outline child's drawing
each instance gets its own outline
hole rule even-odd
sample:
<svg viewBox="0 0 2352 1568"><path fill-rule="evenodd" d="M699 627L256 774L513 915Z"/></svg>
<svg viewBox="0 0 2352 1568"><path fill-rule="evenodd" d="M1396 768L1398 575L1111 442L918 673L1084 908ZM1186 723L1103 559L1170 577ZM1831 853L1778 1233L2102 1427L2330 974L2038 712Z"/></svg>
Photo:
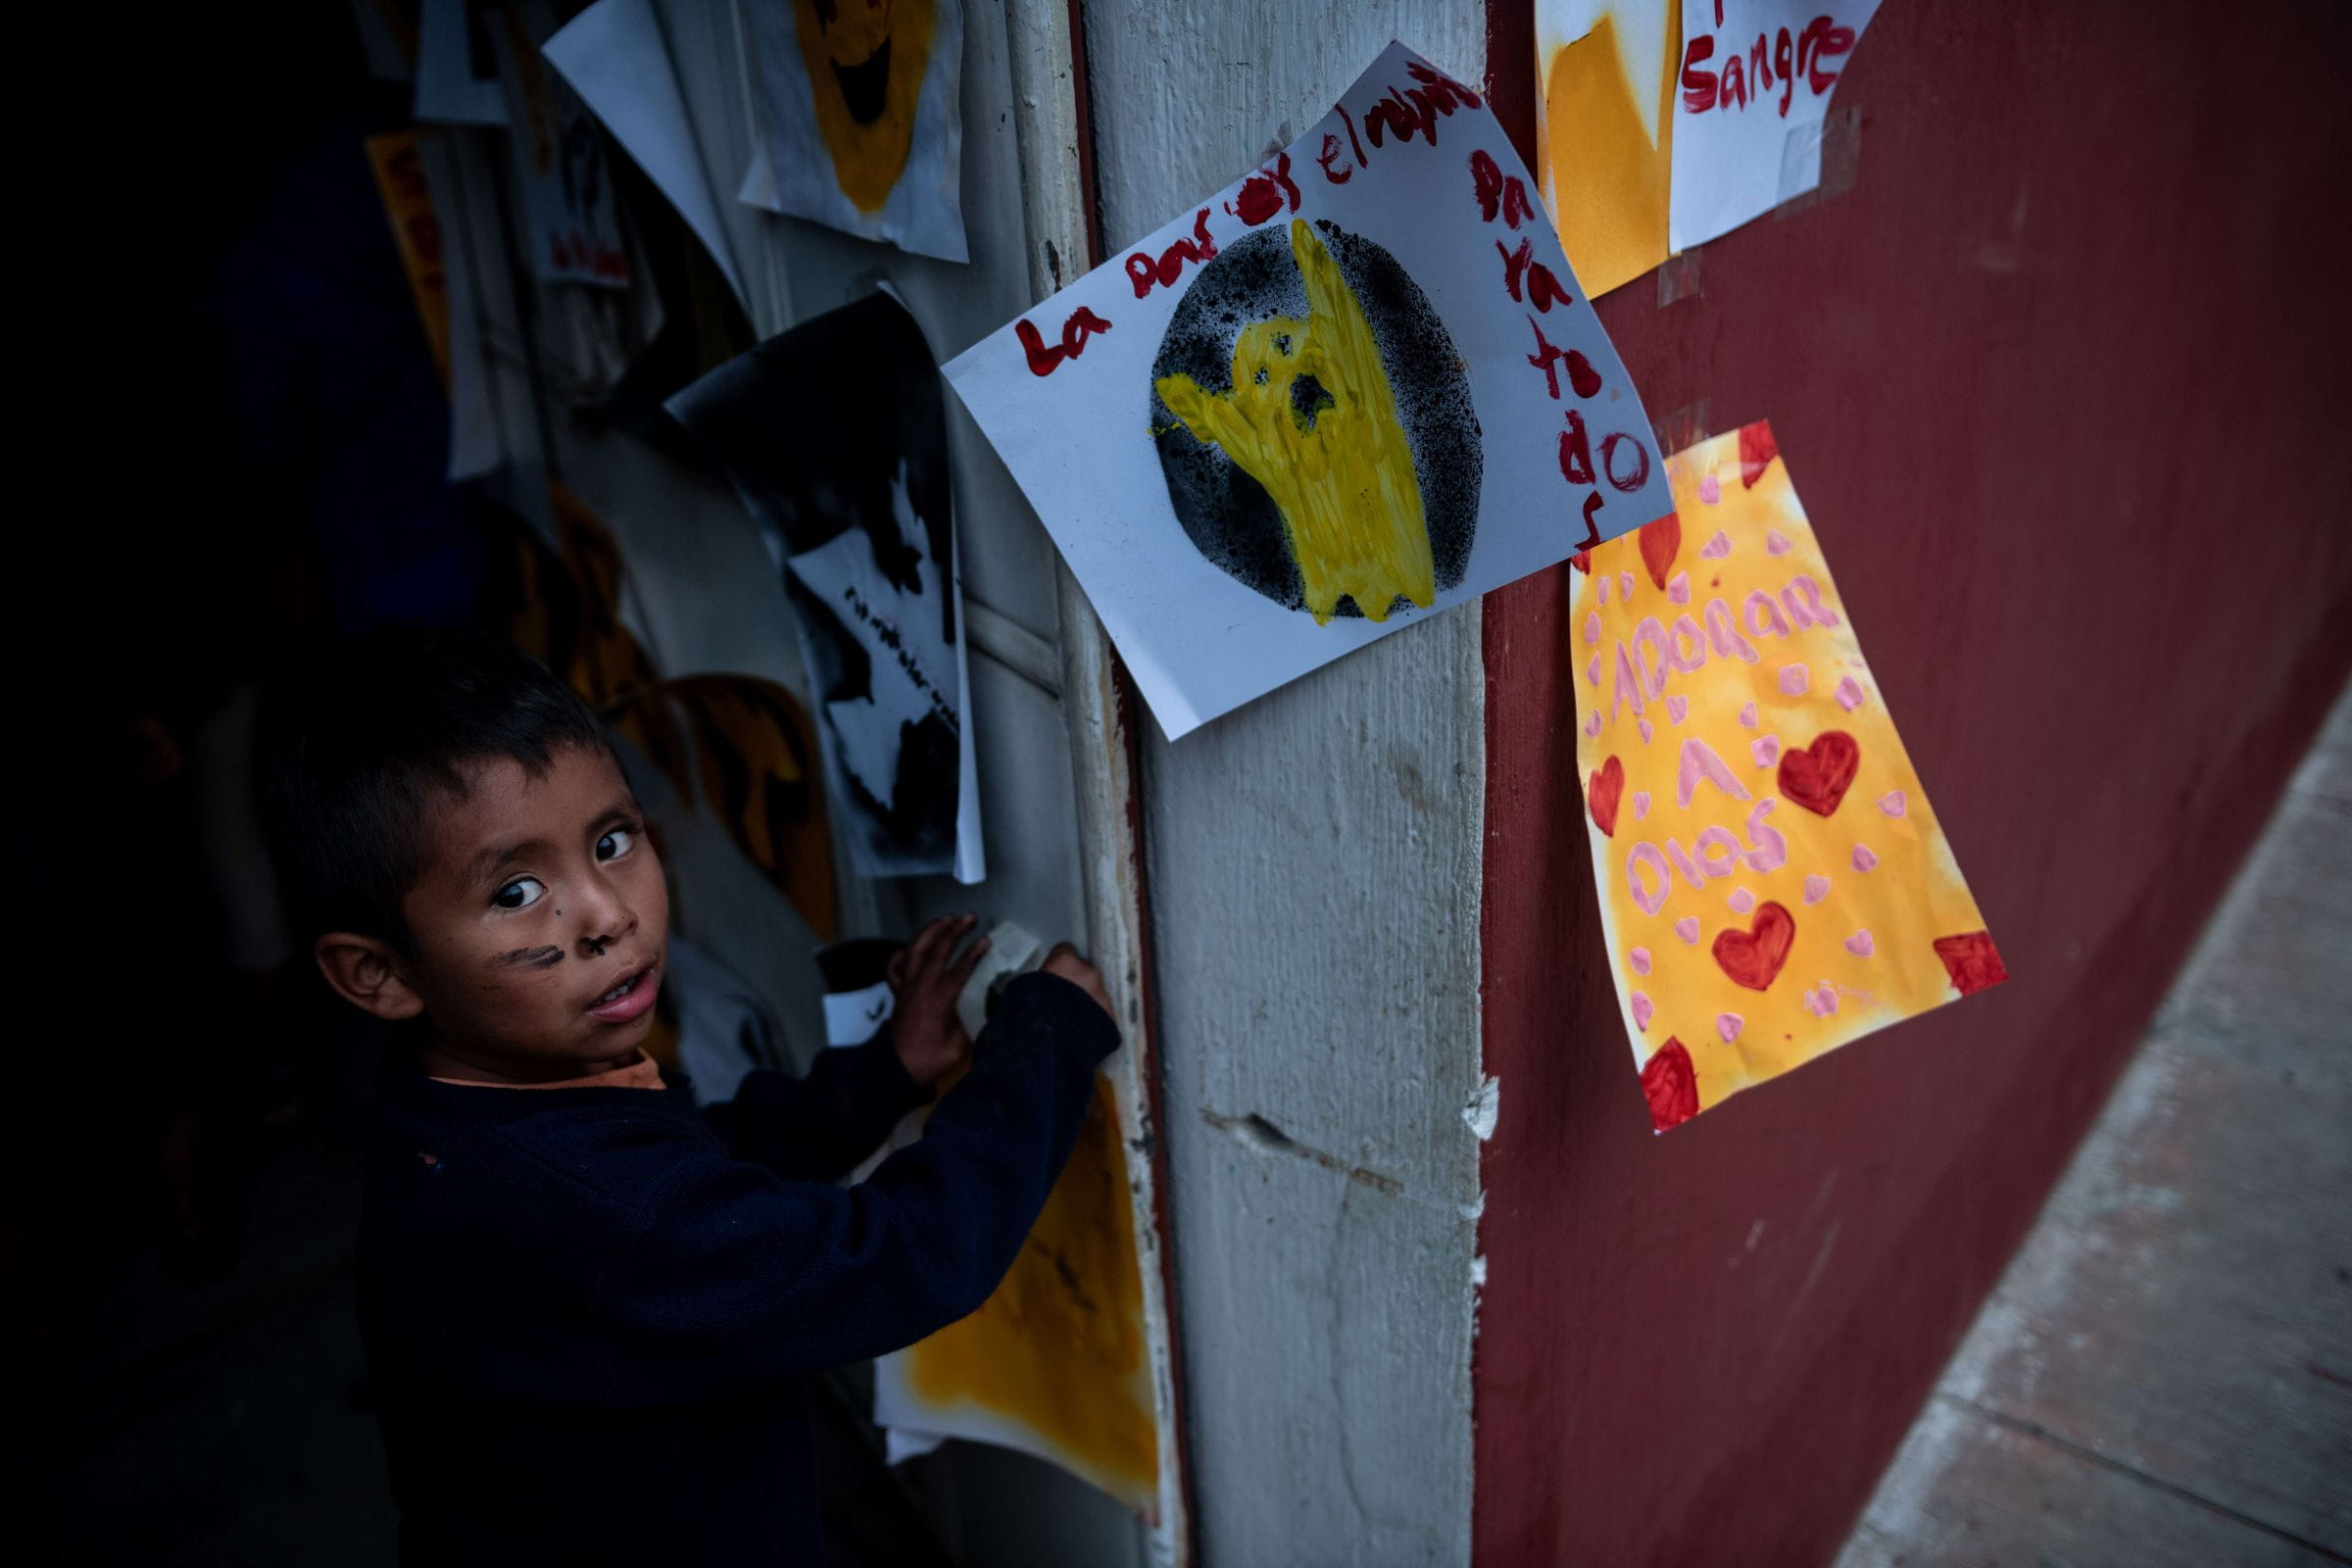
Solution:
<svg viewBox="0 0 2352 1568"><path fill-rule="evenodd" d="M959 262L967 257L959 206L961 0L778 0L745 12L756 53L762 149L743 194L747 200L904 249Z"/></svg>
<svg viewBox="0 0 2352 1568"><path fill-rule="evenodd" d="M1171 738L1379 637L1668 513L1671 503L1640 400L1537 207L1526 173L1480 93L1394 44L1320 122L1252 172L952 362L947 373L1044 519Z"/></svg>

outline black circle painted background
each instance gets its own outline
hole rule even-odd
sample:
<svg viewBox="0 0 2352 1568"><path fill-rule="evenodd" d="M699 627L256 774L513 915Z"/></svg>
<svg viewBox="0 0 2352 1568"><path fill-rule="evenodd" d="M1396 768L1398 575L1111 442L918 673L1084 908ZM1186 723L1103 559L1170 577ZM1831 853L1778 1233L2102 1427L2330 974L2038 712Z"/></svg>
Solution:
<svg viewBox="0 0 2352 1568"><path fill-rule="evenodd" d="M1184 372L1209 393L1231 391L1234 343L1249 324L1280 317L1304 318L1309 309L1286 222L1268 225L1227 246L1202 267L1172 316L1152 368L1151 419L1172 508L1187 536L1206 559L1253 590L1291 609L1304 611L1303 584L1289 551L1280 510L1265 489L1217 446L1199 440L1177 419L1154 389L1161 378ZM1436 310L1399 263L1378 244L1319 220L1314 225L1368 320L1413 460L1440 590L1459 585L1469 560L1483 478L1483 450L1465 366ZM1361 616L1361 609L1343 595L1337 613ZM1412 608L1400 595L1393 609Z"/></svg>

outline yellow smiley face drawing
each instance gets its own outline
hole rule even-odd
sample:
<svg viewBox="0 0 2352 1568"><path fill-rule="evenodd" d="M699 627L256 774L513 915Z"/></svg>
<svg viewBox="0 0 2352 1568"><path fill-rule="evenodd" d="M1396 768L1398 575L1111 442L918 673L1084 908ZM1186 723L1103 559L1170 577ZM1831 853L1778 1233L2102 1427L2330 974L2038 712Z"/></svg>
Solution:
<svg viewBox="0 0 2352 1568"><path fill-rule="evenodd" d="M906 166L928 57L934 16L932 0L794 0L797 38L812 88L815 119L842 192L862 214L880 212Z"/></svg>

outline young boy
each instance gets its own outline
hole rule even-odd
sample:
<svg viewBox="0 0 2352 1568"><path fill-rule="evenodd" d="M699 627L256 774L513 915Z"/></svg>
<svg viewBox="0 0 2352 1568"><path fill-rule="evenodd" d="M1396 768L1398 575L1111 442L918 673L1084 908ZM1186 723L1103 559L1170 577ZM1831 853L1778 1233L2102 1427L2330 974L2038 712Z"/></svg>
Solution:
<svg viewBox="0 0 2352 1568"><path fill-rule="evenodd" d="M893 1024L868 1046L823 1052L806 1080L758 1071L710 1121L640 1053L662 979L668 898L641 814L596 718L571 692L521 653L477 639L406 634L361 646L297 705L271 766L273 826L320 971L341 998L414 1036L386 1076L369 1138L359 1267L362 1325L377 1391L408 1563L814 1564L819 1548L805 1374L906 1346L980 1306L1015 1257L1080 1129L1098 1062L1118 1043L1096 971L1066 947L1005 989L975 1051L956 1020L956 996L984 943L954 956L972 920L933 922L904 955ZM832 1185L969 1054L972 1069L941 1100L922 1136L852 1189Z"/></svg>

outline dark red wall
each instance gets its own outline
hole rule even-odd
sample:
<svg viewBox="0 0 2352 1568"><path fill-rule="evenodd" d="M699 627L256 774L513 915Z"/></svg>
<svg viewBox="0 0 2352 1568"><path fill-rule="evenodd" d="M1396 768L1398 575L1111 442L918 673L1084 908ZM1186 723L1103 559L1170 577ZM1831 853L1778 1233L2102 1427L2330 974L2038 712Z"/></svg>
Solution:
<svg viewBox="0 0 2352 1568"><path fill-rule="evenodd" d="M1890 0L1853 57L1836 103L1861 110L1858 184L1799 215L1759 220L1698 254L1701 295L1659 309L1654 277L1602 300L1600 313L1660 424L1701 402L1711 431L1768 416L1909 748L2015 979L2009 985L1876 1036L1653 1139L1606 972L1579 805L1564 572L1530 579L1487 599L1489 823L1484 918L1487 1069L1500 1078L1500 1124L1485 1157L1487 1285L1476 1364L1476 1540L1481 1563L1770 1564L1829 1561L1953 1347L2085 1129L2352 663L2352 482L2343 419L2352 351L2339 297L2352 32L2339 6L2010 5ZM1492 11L1494 95L1525 146L1532 133L1529 7L1497 0Z"/></svg>

